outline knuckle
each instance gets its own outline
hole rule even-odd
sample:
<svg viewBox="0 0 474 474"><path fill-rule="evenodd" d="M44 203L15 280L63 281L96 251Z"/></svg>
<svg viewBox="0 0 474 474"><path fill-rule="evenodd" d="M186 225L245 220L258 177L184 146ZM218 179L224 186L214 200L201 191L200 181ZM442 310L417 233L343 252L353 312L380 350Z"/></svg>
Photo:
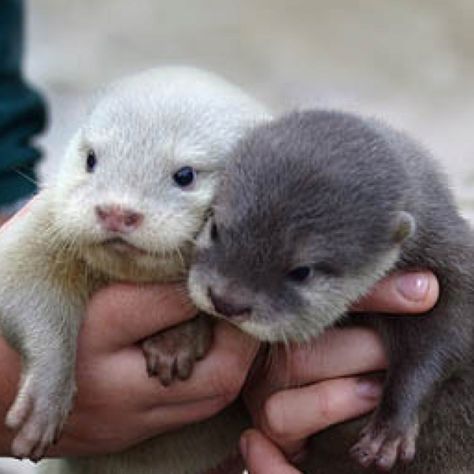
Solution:
<svg viewBox="0 0 474 474"><path fill-rule="evenodd" d="M299 377L303 374L308 371L308 366L312 367L314 365L314 360L317 359L317 353L314 347L310 346L299 346L290 354L289 363L288 362L289 369L289 373L294 377Z"/></svg>
<svg viewBox="0 0 474 474"><path fill-rule="evenodd" d="M231 378L227 378L226 380L221 380L218 384L217 391L221 399L226 405L234 401L238 395L243 384Z"/></svg>
<svg viewBox="0 0 474 474"><path fill-rule="evenodd" d="M313 403L314 403L314 411L319 422L321 428L329 426L333 424L336 418L336 412L335 408L329 388L324 384L320 384L317 390L315 391Z"/></svg>
<svg viewBox="0 0 474 474"><path fill-rule="evenodd" d="M285 404L281 402L281 400L277 393L266 400L263 407L264 423L272 436L278 439L284 438L288 436L288 431L287 414Z"/></svg>
<svg viewBox="0 0 474 474"><path fill-rule="evenodd" d="M246 370L247 368L237 356L232 356L225 360L226 363L221 364L214 374L211 383L215 393L225 401L229 403L234 400L241 390L246 378Z"/></svg>
<svg viewBox="0 0 474 474"><path fill-rule="evenodd" d="M114 312L118 309L117 298L117 291L115 286L108 286L103 288L102 288L92 295L88 305L89 311L95 313Z"/></svg>
<svg viewBox="0 0 474 474"><path fill-rule="evenodd" d="M218 413L230 405L235 398L231 400L227 397L219 397L221 396L214 398L207 407L208 411L208 416L212 416Z"/></svg>

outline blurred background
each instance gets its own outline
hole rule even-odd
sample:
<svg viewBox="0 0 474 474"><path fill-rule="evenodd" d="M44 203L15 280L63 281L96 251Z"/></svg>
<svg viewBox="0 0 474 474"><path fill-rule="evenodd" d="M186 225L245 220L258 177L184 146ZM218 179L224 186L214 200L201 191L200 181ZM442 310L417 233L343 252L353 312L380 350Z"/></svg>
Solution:
<svg viewBox="0 0 474 474"><path fill-rule="evenodd" d="M44 176L54 173L55 164L62 154L68 140L79 123L94 90L115 78L160 64L189 64L211 70L238 84L278 112L296 107L301 108L316 106L358 111L384 119L418 137L443 163L466 215L474 220L474 30L474 6L471 0L364 0L120 0L30 0L27 4L26 76L45 94L50 108L50 129L41 141L46 157L41 169ZM30 472L27 464L9 460L0 473Z"/></svg>

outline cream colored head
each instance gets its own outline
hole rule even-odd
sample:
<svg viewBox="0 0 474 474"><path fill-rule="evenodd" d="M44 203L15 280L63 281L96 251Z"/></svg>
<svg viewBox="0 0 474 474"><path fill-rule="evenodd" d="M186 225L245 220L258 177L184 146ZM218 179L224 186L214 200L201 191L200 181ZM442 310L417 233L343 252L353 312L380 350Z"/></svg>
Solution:
<svg viewBox="0 0 474 474"><path fill-rule="evenodd" d="M211 74L191 68L171 67L154 69L117 82L108 87L85 123L72 139L53 188L55 221L60 234L72 243L91 264L120 278L128 278L131 271L135 279L142 271L145 279L157 271L176 279L177 270L184 271L190 245L200 229L214 194L217 179L230 149L248 128L268 116L262 106L235 87Z"/></svg>

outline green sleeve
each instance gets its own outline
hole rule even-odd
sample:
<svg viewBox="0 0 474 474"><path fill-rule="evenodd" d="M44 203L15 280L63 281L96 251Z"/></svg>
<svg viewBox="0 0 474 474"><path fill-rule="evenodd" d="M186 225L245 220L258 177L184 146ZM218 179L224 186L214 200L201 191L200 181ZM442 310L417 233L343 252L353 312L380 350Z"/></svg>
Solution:
<svg viewBox="0 0 474 474"><path fill-rule="evenodd" d="M46 109L43 101L39 94L35 91L24 81L21 71L21 63L23 47L23 0L0 0L0 207L10 204L35 192L36 186L35 166L40 157L40 152L32 143L33 138L44 129L46 122Z"/></svg>

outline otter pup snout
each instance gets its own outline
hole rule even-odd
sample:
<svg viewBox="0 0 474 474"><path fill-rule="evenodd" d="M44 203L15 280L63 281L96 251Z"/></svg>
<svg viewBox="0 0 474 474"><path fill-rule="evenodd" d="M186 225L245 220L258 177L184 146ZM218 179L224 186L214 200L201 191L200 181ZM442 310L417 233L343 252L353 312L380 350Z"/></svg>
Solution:
<svg viewBox="0 0 474 474"><path fill-rule="evenodd" d="M224 316L228 318L237 319L241 321L247 320L250 315L251 311L251 307L243 302L243 304L236 300L229 294L217 294L209 287L208 295L217 313Z"/></svg>
<svg viewBox="0 0 474 474"><path fill-rule="evenodd" d="M95 210L97 218L100 224L105 230L114 232L125 233L132 232L140 226L144 219L144 215L141 213L134 210L122 208L121 206L113 205L108 206L96 206Z"/></svg>

